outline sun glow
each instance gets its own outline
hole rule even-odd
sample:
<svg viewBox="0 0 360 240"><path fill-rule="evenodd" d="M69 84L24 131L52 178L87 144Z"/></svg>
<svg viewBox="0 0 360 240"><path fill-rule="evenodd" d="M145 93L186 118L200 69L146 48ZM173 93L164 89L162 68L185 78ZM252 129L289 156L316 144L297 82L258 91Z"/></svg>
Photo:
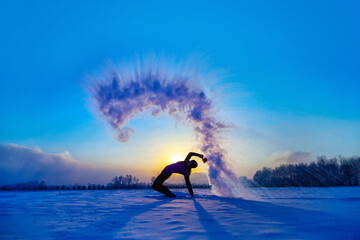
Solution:
<svg viewBox="0 0 360 240"><path fill-rule="evenodd" d="M184 160L183 156L180 154L176 154L172 156L170 160L170 163L176 163L176 162Z"/></svg>

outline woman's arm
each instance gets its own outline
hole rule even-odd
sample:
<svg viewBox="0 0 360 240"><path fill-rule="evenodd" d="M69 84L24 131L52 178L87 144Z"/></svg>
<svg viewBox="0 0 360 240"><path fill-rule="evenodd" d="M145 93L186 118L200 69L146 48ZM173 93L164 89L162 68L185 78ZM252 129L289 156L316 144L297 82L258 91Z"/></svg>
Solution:
<svg viewBox="0 0 360 240"><path fill-rule="evenodd" d="M185 159L185 161L189 161L190 160L192 156L196 156L200 158L201 158L205 157L201 154L196 153L194 152L190 152Z"/></svg>
<svg viewBox="0 0 360 240"><path fill-rule="evenodd" d="M195 197L194 196L191 183L190 182L189 177L185 177L185 179L186 185L191 196L191 197Z"/></svg>

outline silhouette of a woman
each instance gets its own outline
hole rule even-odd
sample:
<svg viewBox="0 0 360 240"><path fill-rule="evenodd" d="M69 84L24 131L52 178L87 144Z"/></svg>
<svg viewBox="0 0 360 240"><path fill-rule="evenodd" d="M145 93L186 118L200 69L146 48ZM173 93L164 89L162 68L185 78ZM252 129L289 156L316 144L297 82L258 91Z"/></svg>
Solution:
<svg viewBox="0 0 360 240"><path fill-rule="evenodd" d="M176 163L166 166L155 180L152 186L153 189L163 194L168 197L176 197L176 195L171 192L167 187L163 185L164 181L168 179L173 173L176 173L184 175L184 180L185 178L186 185L191 196L192 197L194 196L191 183L190 182L189 177L191 173L191 169L197 167L198 165L196 161L194 160L190 160L192 156L196 156L200 158L201 158L205 157L201 154L190 152L187 156L184 161L180 161Z"/></svg>

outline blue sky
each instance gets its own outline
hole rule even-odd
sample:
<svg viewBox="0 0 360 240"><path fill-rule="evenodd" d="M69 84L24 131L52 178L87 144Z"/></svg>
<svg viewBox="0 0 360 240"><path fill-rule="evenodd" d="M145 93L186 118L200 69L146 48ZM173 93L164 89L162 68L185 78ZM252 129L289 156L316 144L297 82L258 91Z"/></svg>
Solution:
<svg viewBox="0 0 360 240"><path fill-rule="evenodd" d="M196 143L189 128L179 125L165 116L155 119L136 119L131 123L136 126L137 132L127 144L119 143L114 140L110 129L91 112L82 84L87 74L97 73L110 61L115 62L127 60L135 55L153 53L185 58L192 55L204 55L209 63L209 70L222 70L223 77L207 85L213 95L219 116L237 125L235 130L224 132L224 144L240 175L252 176L255 170L265 166L274 166L271 156L288 152L310 151L313 159L319 155L358 155L360 147L360 39L359 16L360 4L356 1L302 1L298 2L282 1L197 1L108 1L104 2L86 1L63 1L59 2L39 1L9 1L0 3L0 67L0 105L2 112L0 120L0 143L12 143L42 150L49 153L58 153L69 151L72 157L81 161L129 168L142 174L133 158L150 159L143 163L152 169L158 169L151 159L164 158L193 149ZM159 137L150 141L154 133ZM167 153L158 153L169 149Z"/></svg>

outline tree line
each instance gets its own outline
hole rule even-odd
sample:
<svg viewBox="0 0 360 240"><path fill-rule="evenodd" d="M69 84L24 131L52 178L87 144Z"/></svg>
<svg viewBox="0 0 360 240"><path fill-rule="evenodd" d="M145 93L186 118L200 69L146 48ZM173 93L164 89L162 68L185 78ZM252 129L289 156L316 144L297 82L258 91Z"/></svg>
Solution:
<svg viewBox="0 0 360 240"><path fill-rule="evenodd" d="M65 185L48 185L43 181L32 181L23 183L9 184L5 184L0 186L0 190L4 191L23 190L32 191L71 190L102 190L125 189L150 189L155 178L153 177L149 183L140 182L135 176L130 175L120 176L115 176L112 181L105 185L103 184L91 184L85 185L81 184ZM171 188L186 188L185 184L171 184L165 184ZM210 188L210 184L192 184L193 188Z"/></svg>
<svg viewBox="0 0 360 240"><path fill-rule="evenodd" d="M248 179L242 176L240 180L246 187L323 187L346 186L359 186L360 182L360 157L356 156L347 158L341 156L330 158L323 156L319 156L315 162L294 164L283 164L273 169L265 167L254 174L253 179ZM150 182L146 183L131 175L115 176L107 185L96 184L80 185L82 184L66 185L48 185L43 181L31 181L26 183L6 184L0 186L0 191L23 190L37 191L46 190L100 190L123 189L150 189L155 178L154 176ZM186 184L168 183L164 184L170 188L186 188ZM211 188L210 184L192 184L192 188Z"/></svg>
<svg viewBox="0 0 360 240"><path fill-rule="evenodd" d="M294 164L284 164L273 169L265 167L255 173L252 180L249 180L245 178L240 178L248 187L322 187L345 186L359 186L360 170L360 157L356 156L352 157L345 157L341 156L330 158L323 156L319 156L315 162Z"/></svg>

